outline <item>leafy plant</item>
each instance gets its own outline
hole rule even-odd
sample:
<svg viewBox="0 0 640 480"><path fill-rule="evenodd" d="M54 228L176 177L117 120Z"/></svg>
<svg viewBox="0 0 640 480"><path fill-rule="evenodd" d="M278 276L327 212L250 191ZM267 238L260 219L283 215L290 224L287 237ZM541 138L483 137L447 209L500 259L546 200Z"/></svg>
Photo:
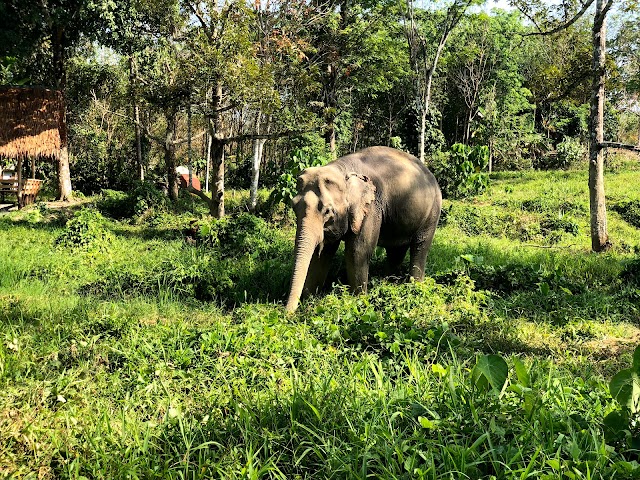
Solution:
<svg viewBox="0 0 640 480"><path fill-rule="evenodd" d="M471 147L463 144L454 144L446 154L435 155L432 162L432 168L445 197L461 198L480 194L488 188L489 178L487 170L489 162L489 150L487 146L475 146Z"/></svg>
<svg viewBox="0 0 640 480"><path fill-rule="evenodd" d="M605 436L609 442L628 448L637 450L640 446L640 345L634 350L632 367L621 370L612 377L609 383L609 392L618 405L618 408L608 413L604 418Z"/></svg>
<svg viewBox="0 0 640 480"><path fill-rule="evenodd" d="M77 248L95 248L102 249L113 240L113 236L106 227L105 219L98 211L89 208L85 208L75 213L75 214L66 224L65 230L56 237L54 243L58 245Z"/></svg>
<svg viewBox="0 0 640 480"><path fill-rule="evenodd" d="M143 218L150 217L154 215L168 210L169 204L166 195L152 184L148 182L138 182L130 192L124 192L107 189L103 189L96 205L101 212L110 217L116 219L135 218L133 217Z"/></svg>
<svg viewBox="0 0 640 480"><path fill-rule="evenodd" d="M311 149L302 147L293 151L285 167L285 171L279 177L270 198L271 203L283 202L289 205L293 198L297 193L297 178L303 170L310 167L319 166L326 164L328 160L326 154L315 149Z"/></svg>

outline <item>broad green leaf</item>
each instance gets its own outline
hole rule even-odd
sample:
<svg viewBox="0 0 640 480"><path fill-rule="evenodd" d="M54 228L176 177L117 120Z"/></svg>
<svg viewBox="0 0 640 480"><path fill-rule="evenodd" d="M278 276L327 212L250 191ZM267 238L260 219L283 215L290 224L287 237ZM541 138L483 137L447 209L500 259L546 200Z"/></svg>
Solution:
<svg viewBox="0 0 640 480"><path fill-rule="evenodd" d="M526 368L523 362L518 358L514 358L514 364L517 377L520 384L525 387L530 387L530 378L529 373Z"/></svg>
<svg viewBox="0 0 640 480"><path fill-rule="evenodd" d="M637 408L640 401L640 379L637 373L630 369L624 369L617 373L611 380L609 385L611 396L622 405L628 408L633 412L637 412Z"/></svg>
<svg viewBox="0 0 640 480"><path fill-rule="evenodd" d="M440 376L440 377L444 377L446 375L447 371L442 365L438 364L433 364L431 368L432 368L432 372Z"/></svg>
<svg viewBox="0 0 640 480"><path fill-rule="evenodd" d="M418 419L419 422L422 427L423 428L432 430L436 428L436 426L434 422L422 416L419 416Z"/></svg>
<svg viewBox="0 0 640 480"><path fill-rule="evenodd" d="M494 390L500 393L508 377L508 367L506 362L500 355L485 355L478 358L474 371L474 379L478 386L481 381L481 377L484 376Z"/></svg>
<svg viewBox="0 0 640 480"><path fill-rule="evenodd" d="M605 439L609 442L613 441L623 436L623 431L629 428L629 420L630 420L626 411L621 411L617 410L611 412L605 416L603 421L604 425L604 431Z"/></svg>
<svg viewBox="0 0 640 480"><path fill-rule="evenodd" d="M638 345L634 351L633 358L633 369L636 373L640 374L640 345Z"/></svg>

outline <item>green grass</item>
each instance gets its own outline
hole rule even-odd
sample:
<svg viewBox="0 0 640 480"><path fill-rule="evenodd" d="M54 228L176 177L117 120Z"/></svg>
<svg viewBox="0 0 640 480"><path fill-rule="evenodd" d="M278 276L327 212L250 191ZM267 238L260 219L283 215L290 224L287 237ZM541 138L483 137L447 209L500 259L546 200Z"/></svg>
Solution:
<svg viewBox="0 0 640 480"><path fill-rule="evenodd" d="M610 208L609 227L614 247L599 256L589 251L588 200L585 172L497 173L487 194L464 201L449 201L429 257L425 283L399 283L380 278L384 253L376 254L369 294L352 297L339 283L345 268L337 263L332 274L337 283L324 294L304 302L296 314L288 317L283 310L291 268L294 228L286 216L270 222L243 215L218 223L202 217L202 208L177 214L160 210L141 214L137 221L115 221L86 210L65 228L73 213L36 207L0 217L0 476L20 478L549 478L636 478L640 475L634 425L629 425L629 440L605 440L603 418L618 407L607 390L610 377L631 363L631 352L640 338L639 229L632 222L637 195L638 171L621 169L606 176ZM497 353L507 361L509 379L500 391L484 388L474 375L477 358ZM199 219L199 233L191 230L191 218Z"/></svg>

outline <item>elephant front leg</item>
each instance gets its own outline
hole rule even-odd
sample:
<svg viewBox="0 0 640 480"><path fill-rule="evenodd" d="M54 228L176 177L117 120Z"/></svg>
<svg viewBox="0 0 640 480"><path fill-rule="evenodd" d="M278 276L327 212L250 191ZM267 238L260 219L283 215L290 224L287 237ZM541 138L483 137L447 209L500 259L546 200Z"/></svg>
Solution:
<svg viewBox="0 0 640 480"><path fill-rule="evenodd" d="M305 282L304 291L305 296L316 293L324 286L332 261L339 246L339 242L329 244L325 244L320 254L314 254L309 266L307 277Z"/></svg>
<svg viewBox="0 0 640 480"><path fill-rule="evenodd" d="M352 293L363 293L367 291L368 278L369 272L369 264L378 241L379 229L375 228L375 225L371 224L368 229L363 226L363 230L358 235L354 235L345 240L345 255L347 276Z"/></svg>

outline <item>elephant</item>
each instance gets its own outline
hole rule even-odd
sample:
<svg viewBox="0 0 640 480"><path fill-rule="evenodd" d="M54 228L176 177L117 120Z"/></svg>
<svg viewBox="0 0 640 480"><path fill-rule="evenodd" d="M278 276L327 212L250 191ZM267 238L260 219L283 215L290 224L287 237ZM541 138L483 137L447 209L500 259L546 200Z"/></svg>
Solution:
<svg viewBox="0 0 640 480"><path fill-rule="evenodd" d="M348 284L353 293L366 292L369 272L369 262L377 246L385 247L388 273L399 270L407 251L410 251L410 276L419 281L423 280L426 258L432 243L441 212L442 196L438 183L428 168L412 155L389 147L375 146L344 156L325 165L305 169L297 179L297 195L291 200L298 221L295 243L294 266L286 309L290 314L296 310L301 297L317 292L324 284L334 256L341 241L345 241L345 258Z"/></svg>

